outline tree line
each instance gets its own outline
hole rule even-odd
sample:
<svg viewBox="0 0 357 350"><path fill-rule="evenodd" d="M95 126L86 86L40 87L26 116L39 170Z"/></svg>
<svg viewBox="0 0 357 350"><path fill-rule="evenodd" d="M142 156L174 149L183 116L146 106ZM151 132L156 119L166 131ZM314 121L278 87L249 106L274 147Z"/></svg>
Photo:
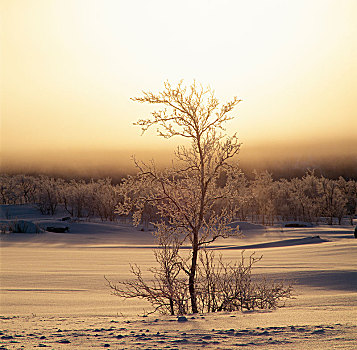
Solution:
<svg viewBox="0 0 357 350"><path fill-rule="evenodd" d="M341 177L335 180L320 176L316 176L313 171L309 171L301 178L284 179L274 180L271 173L267 171L254 172L254 177L249 180L240 170L237 176L228 180L224 175L219 181L221 187L226 185L229 180L232 191L231 197L217 204L222 210L226 205L234 209L235 219L260 223L264 225L272 225L280 221L300 221L312 223L342 224L342 219L347 217L352 226L357 206L357 182L353 180L347 180ZM71 217L84 218L98 217L102 220L116 221L120 216L115 211L118 205L123 202L125 197L141 196L139 192L133 190L140 183L132 176L124 179L121 184L113 184L110 178L86 181L82 180L73 180L67 181L61 178L55 178L43 175L33 176L20 174L16 175L0 174L0 204L35 204L43 215L55 215L60 207ZM146 202L143 209L139 224L147 228L150 222L156 220L159 212L153 203ZM135 212L134 208L126 214L131 218ZM148 189L141 188L142 194Z"/></svg>
<svg viewBox="0 0 357 350"><path fill-rule="evenodd" d="M0 177L0 203L9 205L20 204L34 204L43 215L55 215L60 209L70 216L77 218L89 218L98 217L102 220L116 221L117 217L114 210L120 201L120 196L119 185L113 185L110 178L86 181L82 180L73 180L67 181L61 178L55 178L43 175L36 176L22 175L12 175L2 174Z"/></svg>

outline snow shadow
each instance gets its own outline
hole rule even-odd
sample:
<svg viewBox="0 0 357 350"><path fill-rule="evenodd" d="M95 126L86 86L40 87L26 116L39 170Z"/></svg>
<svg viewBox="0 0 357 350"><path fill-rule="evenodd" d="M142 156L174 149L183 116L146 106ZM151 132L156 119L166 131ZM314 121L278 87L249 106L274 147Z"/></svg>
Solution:
<svg viewBox="0 0 357 350"><path fill-rule="evenodd" d="M293 280L295 285L301 285L331 290L346 291L353 292L357 292L357 271L350 270L332 271L310 270L312 271L298 271L286 273L272 274L268 274L270 278L277 278L283 280Z"/></svg>
<svg viewBox="0 0 357 350"><path fill-rule="evenodd" d="M313 236L311 237L307 237L295 239L289 239L270 242L253 244L236 246L237 245L223 246L213 246L212 249L219 250L228 250L251 249L257 249L266 248L283 247L300 245L309 244L314 244L328 242L328 240L320 238L319 236Z"/></svg>

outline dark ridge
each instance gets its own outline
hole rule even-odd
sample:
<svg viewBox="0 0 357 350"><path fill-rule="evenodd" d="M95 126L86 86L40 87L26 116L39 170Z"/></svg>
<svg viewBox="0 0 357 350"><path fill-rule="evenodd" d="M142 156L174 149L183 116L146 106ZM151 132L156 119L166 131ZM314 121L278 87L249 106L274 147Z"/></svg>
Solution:
<svg viewBox="0 0 357 350"><path fill-rule="evenodd" d="M300 245L307 244L314 244L328 242L328 240L320 238L319 236L311 236L313 237L308 237L297 239L290 239L272 242L254 244L250 245L238 246L233 245L231 246L216 246L212 247L212 249L219 250L251 249L268 248L280 247Z"/></svg>

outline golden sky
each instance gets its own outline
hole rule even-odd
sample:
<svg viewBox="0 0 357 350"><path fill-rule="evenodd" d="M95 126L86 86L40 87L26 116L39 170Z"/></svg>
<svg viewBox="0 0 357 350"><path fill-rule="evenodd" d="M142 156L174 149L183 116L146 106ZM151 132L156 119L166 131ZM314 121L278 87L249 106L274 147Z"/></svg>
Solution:
<svg viewBox="0 0 357 350"><path fill-rule="evenodd" d="M218 98L224 101L236 96L243 100L234 112L237 118L226 126L229 133L237 132L247 150L273 146L279 148L307 145L320 145L322 149L339 149L341 153L357 151L357 0L228 1L216 0L175 1L161 0L112 0L2 0L0 4L1 18L1 146L3 159L27 160L36 155L45 162L45 155L91 153L118 150L127 154L169 148L181 140L169 142L160 139L153 132L141 137L139 128L131 124L138 119L147 116L153 108L132 102L129 97L139 96L141 90L159 91L166 79L174 83L183 78L188 84L194 79L213 88Z"/></svg>

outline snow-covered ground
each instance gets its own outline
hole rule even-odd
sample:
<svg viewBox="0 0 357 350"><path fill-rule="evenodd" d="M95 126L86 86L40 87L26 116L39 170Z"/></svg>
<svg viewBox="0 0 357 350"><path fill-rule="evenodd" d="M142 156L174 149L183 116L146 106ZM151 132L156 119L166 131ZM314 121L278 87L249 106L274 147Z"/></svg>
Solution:
<svg viewBox="0 0 357 350"><path fill-rule="evenodd" d="M145 271L155 263L152 249L156 244L151 232L139 230L126 223L79 222L64 222L70 229L68 233L10 234L1 234L1 276L0 349L11 349L45 347L53 349L85 349L92 348L131 349L192 349L204 347L208 349L256 348L265 349L356 349L357 315L357 241L353 236L353 226L323 226L300 228L273 227L269 228L242 222L243 237L217 241L213 248L227 260L238 259L242 249L264 256L255 269L255 274L263 274L270 278L294 281L296 298L288 300L284 308L272 311L222 313L188 316L186 322L178 322L177 317L157 315L142 318L143 310L149 311L151 307L141 300L123 300L111 295L103 276L115 281L130 278L129 263L137 263ZM42 216L28 206L2 207L0 225L16 218L33 222L42 227L64 224L60 219L65 215L53 218Z"/></svg>

